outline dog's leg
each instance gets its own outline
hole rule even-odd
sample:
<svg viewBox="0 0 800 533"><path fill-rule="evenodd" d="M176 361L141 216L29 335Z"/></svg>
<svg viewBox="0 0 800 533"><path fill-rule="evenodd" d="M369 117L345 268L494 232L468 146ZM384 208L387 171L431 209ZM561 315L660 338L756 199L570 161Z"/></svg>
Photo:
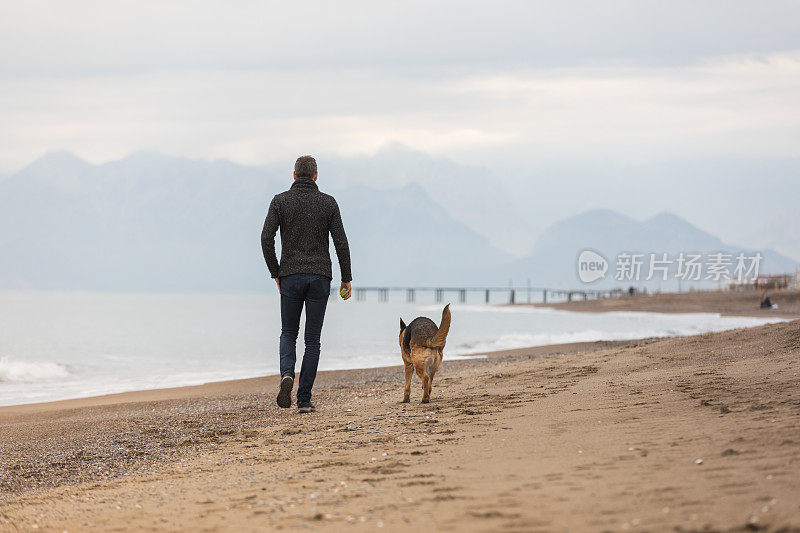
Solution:
<svg viewBox="0 0 800 533"><path fill-rule="evenodd" d="M420 403L429 403L430 399L431 385L431 377L426 373L422 375L423 387L423 397Z"/></svg>
<svg viewBox="0 0 800 533"><path fill-rule="evenodd" d="M430 396L432 389L432 384L433 378L438 368L436 359L429 354L424 363L424 371L422 375L423 385L423 396L422 403L428 403L430 400Z"/></svg>
<svg viewBox="0 0 800 533"><path fill-rule="evenodd" d="M405 374L405 383L404 394L402 402L407 404L410 400L410 395L411 383L414 370L413 364L409 362L404 362L405 366L404 368Z"/></svg>

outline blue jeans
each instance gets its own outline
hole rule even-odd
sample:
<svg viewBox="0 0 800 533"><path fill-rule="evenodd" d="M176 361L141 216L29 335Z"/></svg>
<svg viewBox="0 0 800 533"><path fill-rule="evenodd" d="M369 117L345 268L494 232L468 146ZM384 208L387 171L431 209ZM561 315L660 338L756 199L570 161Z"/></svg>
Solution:
<svg viewBox="0 0 800 533"><path fill-rule="evenodd" d="M319 360L321 332L330 289L331 279L317 274L294 274L280 278L281 298L281 313L282 327L279 347L281 376L295 376L296 350L296 342L302 309L305 304L306 318L304 338L305 346L297 392L297 402L310 401L312 388L315 380Z"/></svg>

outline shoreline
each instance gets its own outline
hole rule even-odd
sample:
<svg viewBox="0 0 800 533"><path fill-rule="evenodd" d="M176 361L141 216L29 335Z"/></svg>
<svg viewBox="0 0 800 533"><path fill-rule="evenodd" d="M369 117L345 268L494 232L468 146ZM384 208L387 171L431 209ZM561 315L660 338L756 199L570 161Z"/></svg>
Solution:
<svg viewBox="0 0 800 533"><path fill-rule="evenodd" d="M583 313L636 312L673 314L708 313L730 316L754 318L778 318L790 320L800 318L800 290L785 290L770 292L773 301L779 305L779 309L759 310L760 292L703 291L680 293L657 293L596 300L551 303L519 304L498 304L502 306L529 306ZM217 393L234 385L254 391L260 386L272 386L276 375L268 375L206 382L198 384L133 390L81 397L39 401L0 406L0 416L52 409L68 409L129 402L150 401L195 397ZM517 352L521 350L532 353L550 353L559 346L562 351L570 351L579 347L601 346L608 342L634 342L641 339L610 341L604 340L556 344L463 354L458 357L494 356ZM320 373L361 371L366 368L320 371ZM391 365L385 368L399 367L399 360L397 365Z"/></svg>
<svg viewBox="0 0 800 533"><path fill-rule="evenodd" d="M171 387L135 390L76 398L0 406L0 422L6 417L65 409L76 409L130 403L188 399L219 394L232 389L255 393L265 388L278 387L278 374L208 382L202 384ZM635 340L574 342L482 352L460 355L458 359L449 362L467 360L471 358L505 356L521 353L536 355L549 355L561 353L575 353L624 345L641 341L645 339L633 339ZM388 366L319 371L317 376L329 377L334 379L341 374L378 369L402 369L402 364Z"/></svg>
<svg viewBox="0 0 800 533"><path fill-rule="evenodd" d="M652 293L593 300L577 300L570 302L523 304L512 304L588 313L621 312L652 312L673 314L692 313L716 313L722 316L733 316L759 318L777 318L796 319L800 317L800 290L792 289L768 291L772 303L778 305L778 309L760 309L759 305L764 293L760 291L703 291L672 293Z"/></svg>

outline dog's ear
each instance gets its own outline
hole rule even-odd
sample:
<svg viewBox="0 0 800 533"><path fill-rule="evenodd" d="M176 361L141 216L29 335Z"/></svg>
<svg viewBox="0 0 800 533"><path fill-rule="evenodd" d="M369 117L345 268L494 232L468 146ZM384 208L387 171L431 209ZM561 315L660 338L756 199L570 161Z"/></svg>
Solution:
<svg viewBox="0 0 800 533"><path fill-rule="evenodd" d="M402 332L407 327L402 318L400 318L400 331Z"/></svg>

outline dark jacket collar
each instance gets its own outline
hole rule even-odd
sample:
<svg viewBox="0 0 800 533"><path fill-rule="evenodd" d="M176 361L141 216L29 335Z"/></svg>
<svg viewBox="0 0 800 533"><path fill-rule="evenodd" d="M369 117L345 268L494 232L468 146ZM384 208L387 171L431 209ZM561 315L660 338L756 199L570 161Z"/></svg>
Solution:
<svg viewBox="0 0 800 533"><path fill-rule="evenodd" d="M313 179L300 177L302 178L297 178L291 186L290 189L309 189L318 190L318 187L316 183Z"/></svg>

